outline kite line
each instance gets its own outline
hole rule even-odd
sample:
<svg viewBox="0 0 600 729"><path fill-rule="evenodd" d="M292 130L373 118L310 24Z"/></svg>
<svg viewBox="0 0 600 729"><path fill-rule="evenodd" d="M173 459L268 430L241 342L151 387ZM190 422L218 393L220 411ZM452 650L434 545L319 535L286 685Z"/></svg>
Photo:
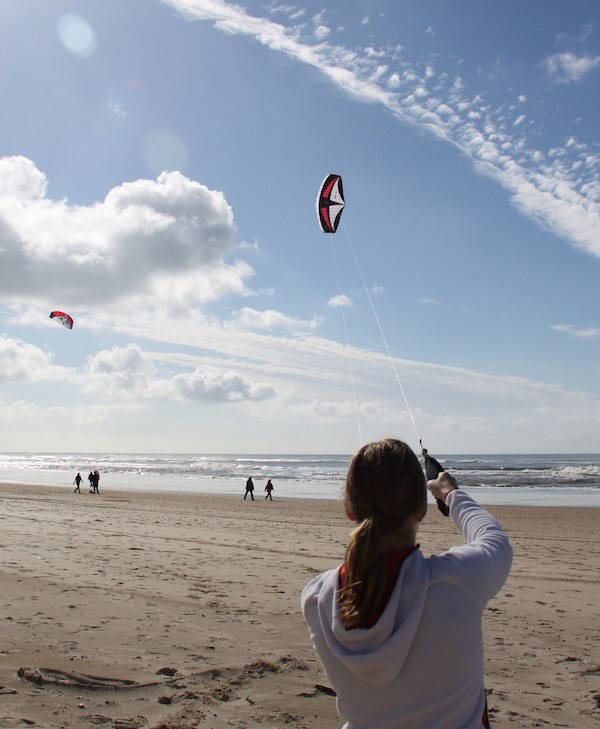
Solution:
<svg viewBox="0 0 600 729"><path fill-rule="evenodd" d="M317 209L317 218L322 232L335 234L337 230L345 203L342 180L340 175L332 173L325 177L319 189L316 205ZM417 441L421 442L420 435L401 380L370 291L357 255L348 232L344 229L352 255L355 264L359 274L386 351L406 408L413 426ZM345 315L342 310L346 343L347 358L353 385L359 431L361 436L359 410L354 377L351 366L348 351L348 339ZM335 262L338 279L338 290L340 290L339 275L337 257Z"/></svg>
<svg viewBox="0 0 600 729"><path fill-rule="evenodd" d="M359 440L359 446L362 445L363 441L358 398L355 378L349 353L349 341L346 317L343 304L340 306L342 317L345 341L345 345L344 349L348 368L352 384L356 415ZM335 240L332 240L332 246L337 283L338 294L342 296L341 288L341 284Z"/></svg>
<svg viewBox="0 0 600 729"><path fill-rule="evenodd" d="M347 231L344 229L345 234L357 269L359 274L370 305L371 310L377 325L393 371L408 413L412 423L417 440L420 442L420 435L401 380L390 348L382 326L370 291L367 285L363 271L351 239Z"/></svg>

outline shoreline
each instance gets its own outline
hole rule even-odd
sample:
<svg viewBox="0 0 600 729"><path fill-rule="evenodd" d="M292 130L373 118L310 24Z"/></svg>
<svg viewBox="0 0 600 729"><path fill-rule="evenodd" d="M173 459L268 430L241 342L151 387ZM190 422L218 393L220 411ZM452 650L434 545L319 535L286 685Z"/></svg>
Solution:
<svg viewBox="0 0 600 729"><path fill-rule="evenodd" d="M594 509L600 508L600 489L589 487L549 487L545 489L540 487L474 487L464 486L464 490L485 507L577 508ZM169 494L175 497L201 495L228 496L232 498L243 497L245 489L239 480L231 480L215 478L198 482L200 485L180 484L174 487L163 485L168 479L162 477L160 485L116 485L110 478L110 473L100 480L100 494L144 495L161 494ZM340 498L333 498L329 492L319 494L319 484L306 488L306 492L296 493L289 493L290 483L284 479L275 482L275 489L273 493L274 499L338 503L341 499L342 483L339 487ZM73 491L74 485L5 479L0 476L0 488L38 489L51 490L56 489L60 492ZM259 484L255 490L255 498L258 502L264 498L264 492ZM81 485L81 494L88 494L88 484L85 478ZM430 507L435 503L429 494L428 501ZM118 473L116 481L124 482L122 476ZM172 483L177 479L170 479L168 483ZM50 472L53 476L57 472Z"/></svg>

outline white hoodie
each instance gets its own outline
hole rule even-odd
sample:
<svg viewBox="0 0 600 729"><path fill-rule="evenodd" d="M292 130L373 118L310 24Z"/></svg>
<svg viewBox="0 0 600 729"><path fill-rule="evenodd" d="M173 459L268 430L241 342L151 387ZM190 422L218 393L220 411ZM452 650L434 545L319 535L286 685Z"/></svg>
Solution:
<svg viewBox="0 0 600 729"><path fill-rule="evenodd" d="M303 590L301 604L314 646L336 693L338 714L345 722L343 729L481 729L484 706L482 613L487 601L500 590L510 570L512 550L507 537L496 520L463 491L455 489L447 497L450 515L468 543L440 555L426 558L417 549L403 562L390 600L373 628L347 630L338 616L339 567L317 576Z"/></svg>

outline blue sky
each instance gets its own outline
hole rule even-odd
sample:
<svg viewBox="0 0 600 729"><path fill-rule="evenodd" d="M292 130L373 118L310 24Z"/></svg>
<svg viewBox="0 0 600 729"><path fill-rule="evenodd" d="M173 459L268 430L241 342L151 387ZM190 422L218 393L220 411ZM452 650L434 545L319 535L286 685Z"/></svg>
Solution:
<svg viewBox="0 0 600 729"><path fill-rule="evenodd" d="M28 2L7 1L0 30L0 421L6 450L352 452L362 440L396 434L416 446L417 432L437 452L596 451L600 436L600 259L600 13L596 2L460 3L460 7L444 2L230 3L214 0ZM327 237L318 230L314 208L317 187L328 172L342 174L347 203L337 235ZM76 326L69 332L47 318L52 308L71 312ZM396 380L402 382L417 425L414 429Z"/></svg>

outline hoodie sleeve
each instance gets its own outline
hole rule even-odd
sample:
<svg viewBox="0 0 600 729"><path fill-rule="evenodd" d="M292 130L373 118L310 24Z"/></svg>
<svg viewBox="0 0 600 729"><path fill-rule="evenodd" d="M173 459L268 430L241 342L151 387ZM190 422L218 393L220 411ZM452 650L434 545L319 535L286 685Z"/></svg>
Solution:
<svg viewBox="0 0 600 729"><path fill-rule="evenodd" d="M481 601L484 605L500 590L508 575L512 564L512 548L507 536L498 522L472 498L462 490L455 490L448 495L447 500L451 517L468 544L452 548L443 555L433 558L436 566L442 570L446 578L459 583Z"/></svg>

